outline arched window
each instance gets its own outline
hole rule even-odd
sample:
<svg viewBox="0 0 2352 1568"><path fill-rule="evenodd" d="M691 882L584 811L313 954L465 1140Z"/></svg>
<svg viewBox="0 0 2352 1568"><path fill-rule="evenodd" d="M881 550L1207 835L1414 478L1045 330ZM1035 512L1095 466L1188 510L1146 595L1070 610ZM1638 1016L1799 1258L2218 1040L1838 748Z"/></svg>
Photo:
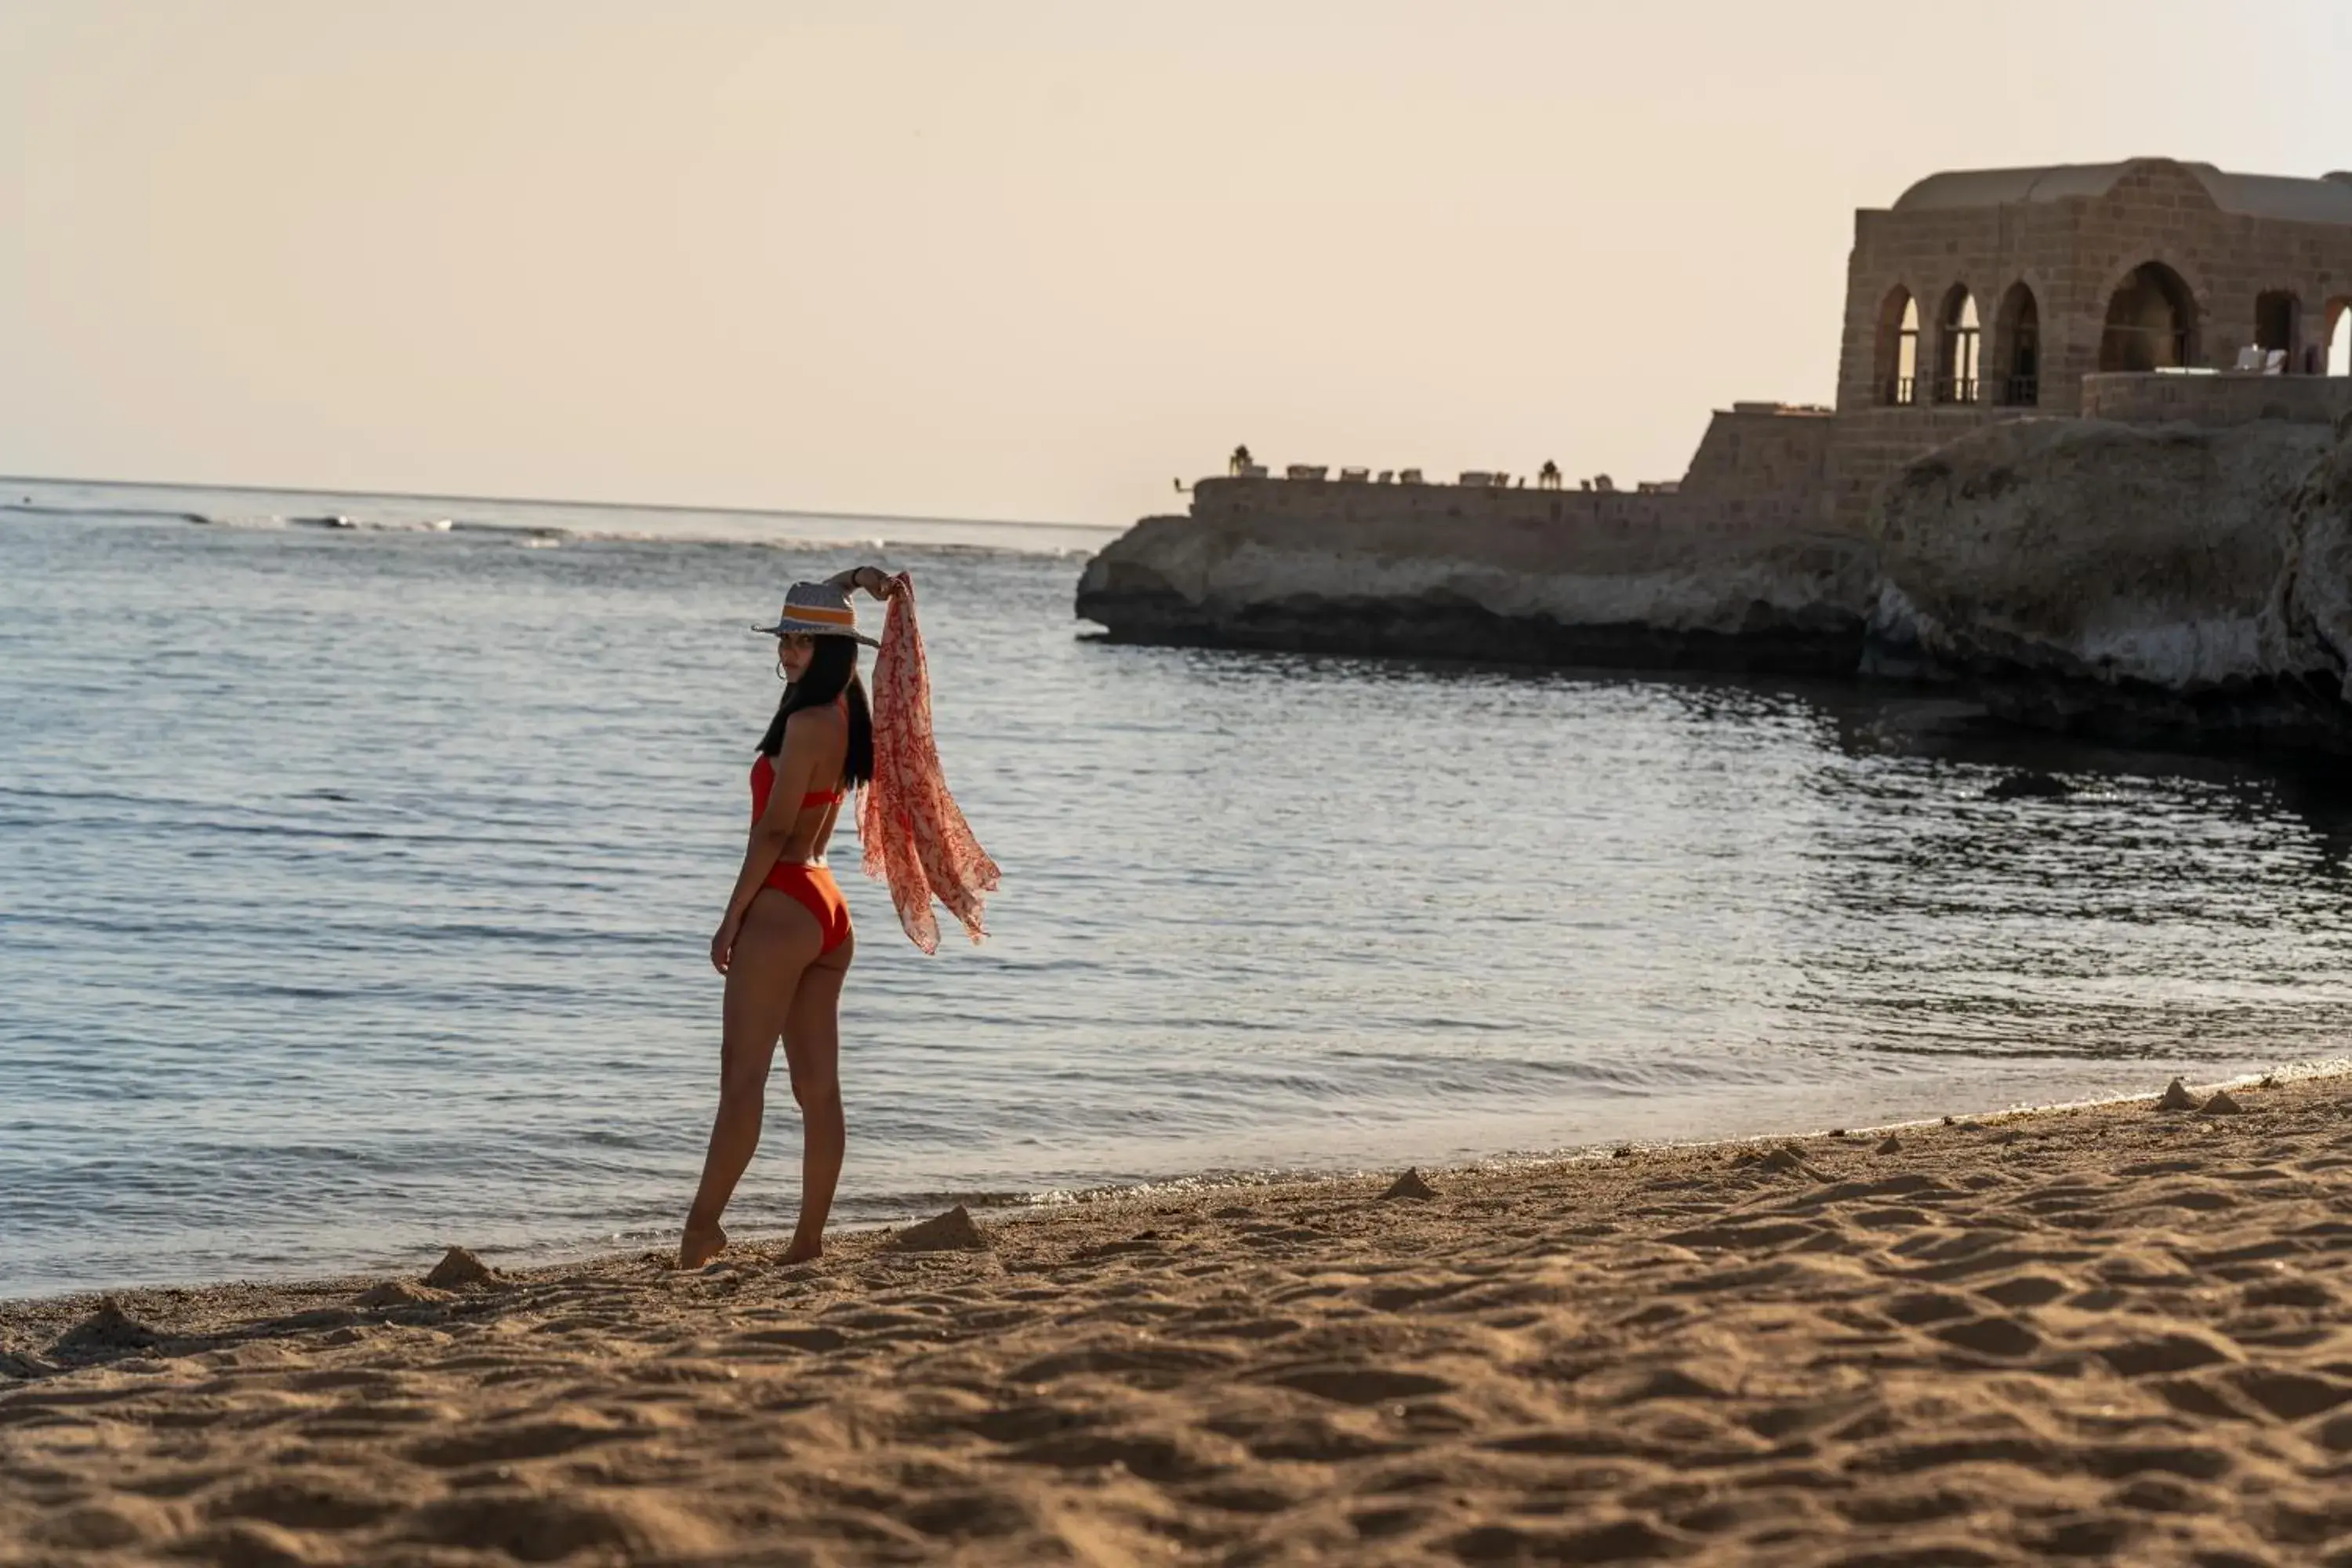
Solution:
<svg viewBox="0 0 2352 1568"><path fill-rule="evenodd" d="M2038 304L2030 288L2021 280L2012 285L2003 297L1996 326L1995 339L1999 377L1997 401L2005 405L2032 407L2039 405L2039 374Z"/></svg>
<svg viewBox="0 0 2352 1568"><path fill-rule="evenodd" d="M2198 348L2198 324L2192 295L2178 274L2161 263L2150 262L2137 268L2118 287L2109 300L2100 350L2099 369L2104 372L2142 372L2194 364Z"/></svg>
<svg viewBox="0 0 2352 1568"><path fill-rule="evenodd" d="M1940 323L1937 387L1937 401L1946 403L1972 404L1979 399L1979 364L1980 327L1975 300L1965 286L1956 285L1946 298Z"/></svg>
<svg viewBox="0 0 2352 1568"><path fill-rule="evenodd" d="M1908 290L1898 286L1886 297L1880 310L1874 351L1874 378L1879 402L1891 406L1909 406L1916 403L1919 327L1919 310Z"/></svg>
<svg viewBox="0 0 2352 1568"><path fill-rule="evenodd" d="M2277 290L2259 294L2256 302L2255 345L2265 353L2280 354L2282 368L2288 374L2296 370L2294 351L2300 315L2300 300L2292 291Z"/></svg>

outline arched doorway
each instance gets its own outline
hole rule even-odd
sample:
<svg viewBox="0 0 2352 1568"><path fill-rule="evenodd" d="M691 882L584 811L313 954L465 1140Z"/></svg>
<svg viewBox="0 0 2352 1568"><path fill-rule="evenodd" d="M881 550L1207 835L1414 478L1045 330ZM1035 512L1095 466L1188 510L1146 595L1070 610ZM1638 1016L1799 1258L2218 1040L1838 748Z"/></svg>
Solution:
<svg viewBox="0 0 2352 1568"><path fill-rule="evenodd" d="M2279 354L2282 369L2289 374L2296 370L2295 347L2301 310L2300 300L2292 291L2277 290L2260 293L2256 301L2255 346L2267 354Z"/></svg>
<svg viewBox="0 0 2352 1568"><path fill-rule="evenodd" d="M2134 269L2115 290L2107 308L2098 365L2102 372L2144 372L2194 364L2198 351L2198 325L2193 297L2179 275L2160 262L2147 262Z"/></svg>
<svg viewBox="0 0 2352 1568"><path fill-rule="evenodd" d="M1906 289L1897 286L1884 300L1879 314L1874 349L1874 379L1880 404L1892 406L1910 406L1916 401L1916 388L1919 318L1918 306Z"/></svg>
<svg viewBox="0 0 2352 1568"><path fill-rule="evenodd" d="M2013 284L2004 295L1996 324L1995 342L1999 376L1997 401L2005 405L2032 407L2039 405L2039 374L2038 304L2031 289L2021 280Z"/></svg>
<svg viewBox="0 0 2352 1568"><path fill-rule="evenodd" d="M2352 300L2337 299L2329 302L2327 309L2328 332L2326 350L2325 373L2332 376L2352 375Z"/></svg>
<svg viewBox="0 0 2352 1568"><path fill-rule="evenodd" d="M1937 402L1971 404L1979 400L1980 325L1974 298L1964 285L1957 285L1948 293L1940 317L1937 388Z"/></svg>

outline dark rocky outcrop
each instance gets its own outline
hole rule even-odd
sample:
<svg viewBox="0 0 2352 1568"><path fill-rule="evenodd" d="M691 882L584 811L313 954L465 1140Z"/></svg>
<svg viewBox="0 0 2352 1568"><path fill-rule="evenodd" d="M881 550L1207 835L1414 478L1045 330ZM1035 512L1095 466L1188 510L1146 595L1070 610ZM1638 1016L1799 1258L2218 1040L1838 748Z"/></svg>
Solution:
<svg viewBox="0 0 2352 1568"><path fill-rule="evenodd" d="M1103 625L1114 640L1539 664L1846 674L1855 669L1875 583L1864 542L1777 532L1748 536L1641 525L1611 531L1471 519L1439 532L1405 523L1265 514L1148 518L1088 563L1077 590L1076 613Z"/></svg>
<svg viewBox="0 0 2352 1568"><path fill-rule="evenodd" d="M2221 429L2032 419L1986 426L1907 465L1883 491L1871 519L1885 582L1864 667L1875 672L1964 678L1999 715L2039 726L2128 742L2352 750L2352 709L2344 704L2344 653L2352 629L2346 521L2352 513L2352 461L2326 426L2268 422Z"/></svg>
<svg viewBox="0 0 2352 1568"><path fill-rule="evenodd" d="M2282 679L2292 683L2307 701L2327 712L2331 724L2346 724L2352 701L2352 417L2338 423L2336 443L2306 471L2294 500L2281 573L2265 610L2263 630L2264 661Z"/></svg>

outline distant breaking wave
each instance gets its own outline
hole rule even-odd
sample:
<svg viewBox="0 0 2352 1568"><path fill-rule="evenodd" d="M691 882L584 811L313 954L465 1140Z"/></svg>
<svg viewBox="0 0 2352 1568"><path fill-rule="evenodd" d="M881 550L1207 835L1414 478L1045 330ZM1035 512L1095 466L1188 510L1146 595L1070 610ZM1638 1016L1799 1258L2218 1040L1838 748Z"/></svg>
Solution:
<svg viewBox="0 0 2352 1568"><path fill-rule="evenodd" d="M376 515L327 510L293 512L213 511L180 508L38 501L29 498L0 503L0 514L85 521L164 521L222 529L268 531L291 529L359 534L459 534L511 539L522 547L542 549L578 542L715 548L755 547L798 552L851 550L1084 560L1117 531L1068 525L1013 523L961 525L932 520L842 519L837 530L821 527L824 520L810 514L772 514L792 531L770 533L759 531L767 517L744 513L740 521L713 522L682 517L674 528L657 529L622 523L604 528L573 516L561 522L527 518ZM967 527L1012 535L986 542L935 537L931 531Z"/></svg>
<svg viewBox="0 0 2352 1568"><path fill-rule="evenodd" d="M893 537L890 533L845 531L839 533L756 536L725 532L662 531L618 527L600 528L538 522L457 519L419 521L391 521L330 514L283 518L284 525L362 532L446 532L511 537L527 547L546 548L567 543L634 544L691 548L758 548L802 552L842 549L918 550L933 554L983 556L1011 555L1071 559L1091 556L1094 547L980 543Z"/></svg>
<svg viewBox="0 0 2352 1568"><path fill-rule="evenodd" d="M279 520L284 525L349 531L405 532L449 532L458 526L449 518L391 521L356 518L344 514L290 515ZM494 528L499 525L467 525Z"/></svg>
<svg viewBox="0 0 2352 1568"><path fill-rule="evenodd" d="M218 520L203 513L186 510L114 506L73 506L38 503L27 500L11 503L0 503L0 511L26 515L43 515L63 517L143 519L183 521L201 525L215 524Z"/></svg>

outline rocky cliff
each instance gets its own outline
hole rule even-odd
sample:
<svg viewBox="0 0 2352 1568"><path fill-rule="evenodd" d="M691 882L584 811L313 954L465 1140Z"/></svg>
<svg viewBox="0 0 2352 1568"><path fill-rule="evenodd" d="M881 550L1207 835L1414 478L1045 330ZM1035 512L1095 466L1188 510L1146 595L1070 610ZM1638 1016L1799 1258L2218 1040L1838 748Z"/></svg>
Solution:
<svg viewBox="0 0 2352 1568"><path fill-rule="evenodd" d="M2346 519L2352 516L2352 457L2326 426L2264 422L2221 429L2031 419L1984 427L1907 465L1882 491L1871 516L1884 584L1864 668L1884 673L1934 673L1967 678L1998 713L2032 723L2126 740L2343 747L2352 741L2352 710L2345 702L2345 655L2352 637Z"/></svg>
<svg viewBox="0 0 2352 1568"><path fill-rule="evenodd" d="M2264 664L2324 713L2330 729L2352 725L2352 418L2338 425L2340 438L2305 475L2296 495L2280 576L2265 610L2263 630Z"/></svg>
<svg viewBox="0 0 2352 1568"><path fill-rule="evenodd" d="M1076 611L1121 640L1559 664L1848 673L1855 668L1876 585L1866 542L1773 528L1696 528L1678 523L1675 495L1604 496L1512 491L1491 497L1453 487L1369 487L1317 486L1357 492L1346 512L1296 506L1196 505L1194 516L1148 518L1088 563L1077 591Z"/></svg>
<svg viewBox="0 0 2352 1568"><path fill-rule="evenodd" d="M1192 516L1148 519L1088 563L1076 609L1122 640L1600 666L1895 676L1962 681L1998 714L2036 725L2127 741L2352 751L2352 439L2326 425L2272 419L2220 427L2027 418L1979 427L1908 464L1879 492L1863 538L1806 527L1808 469L1793 461L1778 490L1629 494L1219 480L1199 486Z"/></svg>

